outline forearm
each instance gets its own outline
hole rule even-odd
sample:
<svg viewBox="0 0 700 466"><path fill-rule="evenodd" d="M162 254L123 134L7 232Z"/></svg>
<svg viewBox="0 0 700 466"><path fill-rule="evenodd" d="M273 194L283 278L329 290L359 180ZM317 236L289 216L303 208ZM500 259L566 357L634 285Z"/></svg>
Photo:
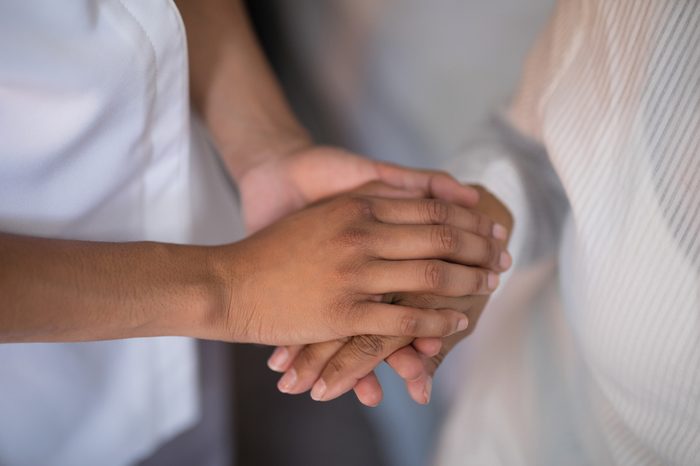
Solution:
<svg viewBox="0 0 700 466"><path fill-rule="evenodd" d="M228 168L234 177L239 177L252 165L273 154L291 151L309 144L308 136L291 111L276 79L260 48L249 21L245 9L240 0L178 0L177 4L186 24L190 62L191 88L193 102L210 129Z"/></svg>
<svg viewBox="0 0 700 466"><path fill-rule="evenodd" d="M34 238L0 234L0 342L57 341L80 341L170 335L182 335L207 338L220 310L224 292L209 267L207 257L211 250L203 248L155 243L105 243Z"/></svg>

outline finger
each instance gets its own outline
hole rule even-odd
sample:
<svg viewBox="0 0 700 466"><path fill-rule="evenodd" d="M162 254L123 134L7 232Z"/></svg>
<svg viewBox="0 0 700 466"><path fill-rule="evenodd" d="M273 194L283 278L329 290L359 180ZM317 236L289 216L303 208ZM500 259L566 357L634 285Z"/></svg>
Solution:
<svg viewBox="0 0 700 466"><path fill-rule="evenodd" d="M331 358L335 355L338 350L344 346L349 339L345 338L326 342L318 343L307 345L302 349L294 360L291 366L278 382L278 388L282 393L297 394L302 393L310 389L319 377L323 369Z"/></svg>
<svg viewBox="0 0 700 466"><path fill-rule="evenodd" d="M389 355L403 346L411 343L412 337L387 337L375 335L362 335L354 337L334 355L325 367L313 387L311 393L312 398L318 401L327 401L335 398L355 387L358 382L370 373Z"/></svg>
<svg viewBox="0 0 700 466"><path fill-rule="evenodd" d="M391 185L407 189L420 189L428 196L437 198L469 207L474 207L479 201L479 192L472 187L463 185L447 173L427 170L414 170L385 163L376 163L376 168L380 179Z"/></svg>
<svg viewBox="0 0 700 466"><path fill-rule="evenodd" d="M464 333L465 336L473 332L489 298L489 295L479 295L455 297L447 297L430 294L404 293L391 293L383 296L387 297L383 302L388 303L428 309L454 309L462 313L468 317L469 321L469 327ZM424 340L431 341L432 339L417 338L413 344L420 352L429 357L434 356L433 351L433 347L429 342L425 347L421 346Z"/></svg>
<svg viewBox="0 0 700 466"><path fill-rule="evenodd" d="M373 226L373 240L369 247L370 252L377 257L396 260L415 259L428 259L437 258L465 265L484 267L496 271L506 271L510 266L513 260L505 249L505 245L502 241L492 238L487 238L460 229L450 225L406 225L381 224Z"/></svg>
<svg viewBox="0 0 700 466"><path fill-rule="evenodd" d="M433 377L428 376L423 376L415 380L405 381L407 390L412 399L417 403L422 404L428 404L431 397Z"/></svg>
<svg viewBox="0 0 700 466"><path fill-rule="evenodd" d="M353 190L353 193L376 197L394 199L410 199L423 198L425 195L420 189L405 189L389 185L381 181L373 181L363 185L358 188Z"/></svg>
<svg viewBox="0 0 700 466"><path fill-rule="evenodd" d="M364 266L362 275L364 282L361 289L370 294L382 294L396 292L426 293L452 297L459 297L467 295L482 295L489 294L495 290L499 282L498 274L484 269L464 266L438 260L414 260L392 261L377 260L368 263Z"/></svg>
<svg viewBox="0 0 700 466"><path fill-rule="evenodd" d="M418 352L410 344L399 349L391 354L385 359L388 365L405 381L416 380L426 375L431 375L426 373L425 358Z"/></svg>
<svg viewBox="0 0 700 466"><path fill-rule="evenodd" d="M402 293L391 293L388 300L382 302L420 308L433 309L454 309L462 313L468 317L469 321L469 326L465 335L472 333L475 329L480 317L484 310L490 296L488 295L473 295L457 297L447 297L430 294ZM424 339L417 339L418 342ZM426 354L428 357L433 355Z"/></svg>
<svg viewBox="0 0 700 466"><path fill-rule="evenodd" d="M353 389L359 401L363 404L369 407L376 407L381 401L383 397L383 391L376 375L373 371L359 380Z"/></svg>
<svg viewBox="0 0 700 466"><path fill-rule="evenodd" d="M463 330L468 327L468 318L461 313L451 309L439 310L418 309L410 307L374 302L366 302L357 305L351 313L346 314L346 319L340 319L338 330L343 332L345 336L364 335L378 335L416 337L443 337Z"/></svg>
<svg viewBox="0 0 700 466"><path fill-rule="evenodd" d="M420 404L425 404L430 401L433 377L437 368L445 356L446 352L444 344L443 348L438 355L430 358L420 354L413 348L409 346L400 349L389 356L386 360L387 364L401 377L405 380L406 387L409 394L413 400Z"/></svg>
<svg viewBox="0 0 700 466"><path fill-rule="evenodd" d="M470 210L458 205L438 199L385 199L379 198L372 201L372 211L375 217L382 222L394 224L404 224L449 225L464 231L470 232L483 237L489 237L504 241L507 237L507 230L501 225L496 223L486 215L474 210Z"/></svg>
<svg viewBox="0 0 700 466"><path fill-rule="evenodd" d="M283 346L277 347L268 360L267 364L270 369L276 372L284 372L289 368L299 352L303 349L303 345L294 345L290 346Z"/></svg>
<svg viewBox="0 0 700 466"><path fill-rule="evenodd" d="M484 296L474 296L468 295L456 297L451 297L422 293L392 293L390 301L384 301L392 304L396 304L427 309L455 309L471 317L469 314L475 306L488 297Z"/></svg>
<svg viewBox="0 0 700 466"><path fill-rule="evenodd" d="M433 357L439 353L442 347L442 339L436 338L417 338L412 342L412 346L421 354L428 357Z"/></svg>

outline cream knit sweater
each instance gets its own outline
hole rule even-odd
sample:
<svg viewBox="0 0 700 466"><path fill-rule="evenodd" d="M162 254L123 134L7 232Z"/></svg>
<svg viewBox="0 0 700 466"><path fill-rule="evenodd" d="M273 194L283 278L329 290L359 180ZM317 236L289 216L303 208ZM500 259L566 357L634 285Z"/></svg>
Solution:
<svg viewBox="0 0 700 466"><path fill-rule="evenodd" d="M438 463L445 465L700 464L700 1L667 1L561 0L528 60L521 85L507 118L529 142L508 128L497 128L499 136L485 140L456 161L452 171L466 181L480 181L498 194L512 209L517 223L513 247L518 266L471 342L473 359L469 377L444 432Z"/></svg>

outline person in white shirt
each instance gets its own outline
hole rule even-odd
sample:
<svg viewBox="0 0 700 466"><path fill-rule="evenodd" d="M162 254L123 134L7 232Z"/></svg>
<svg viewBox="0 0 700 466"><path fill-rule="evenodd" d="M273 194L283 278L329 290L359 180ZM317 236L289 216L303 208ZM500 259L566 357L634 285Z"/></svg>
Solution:
<svg viewBox="0 0 700 466"><path fill-rule="evenodd" d="M178 2L184 21L173 1L87 0L59 4L46 0L0 3L0 296L0 464L131 464L149 456L159 445L198 422L196 355L191 338L287 345L310 343L363 334L440 337L468 327L460 306L388 303L387 293L410 292L445 297L491 293L510 261L503 242L507 231L476 205L480 194L443 173L415 171L372 161L339 149L314 145L291 113L254 39L240 3L217 0ZM441 342L426 337L423 350L434 355ZM198 115L191 116L189 89ZM253 235L242 240L244 226Z"/></svg>
<svg viewBox="0 0 700 466"><path fill-rule="evenodd" d="M468 377L450 414L436 460L441 465L623 465L699 464L700 450L700 3L691 2L577 0L560 1L528 60L519 89L507 113L493 123L492 131L454 161L450 169L461 181L483 183L511 210L515 224L511 245L515 263L514 272L504 283L470 342ZM377 401L382 392L370 372L384 357L405 379L412 397L422 403L437 368L460 334L447 338L440 355L430 358L420 355L402 339L377 338L362 354L352 350L355 338L337 352L322 355L315 347L293 348L308 354L284 366L306 374L301 391L323 384L328 400L354 387L361 400Z"/></svg>

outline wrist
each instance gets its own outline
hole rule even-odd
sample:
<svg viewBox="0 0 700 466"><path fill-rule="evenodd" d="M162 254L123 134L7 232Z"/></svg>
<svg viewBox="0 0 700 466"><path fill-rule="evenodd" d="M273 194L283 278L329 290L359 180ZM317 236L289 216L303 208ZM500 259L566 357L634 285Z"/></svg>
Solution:
<svg viewBox="0 0 700 466"><path fill-rule="evenodd" d="M239 184L252 172L256 169L263 166L272 166L282 164L285 159L300 151L312 147L314 144L310 136L305 131L281 133L283 132L269 133L267 137L262 136L250 141L237 141L229 143L222 141L216 143L229 172Z"/></svg>
<svg viewBox="0 0 700 466"><path fill-rule="evenodd" d="M240 270L245 262L240 257L240 248L237 243L220 246L201 248L203 270L201 284L204 298L199 307L195 328L197 333L196 337L210 340L233 341L246 341L245 336L241 334L241 323L247 319L241 311L241 297L244 293L246 271Z"/></svg>
<svg viewBox="0 0 700 466"><path fill-rule="evenodd" d="M222 247L211 247L168 245L157 245L161 250L159 255L166 266L158 281L164 284L162 288L163 296L160 300L164 305L159 307L162 313L152 317L158 322L159 334L183 336L214 340L226 340L225 329L227 307L230 300L232 285L229 276L224 275L219 257Z"/></svg>

